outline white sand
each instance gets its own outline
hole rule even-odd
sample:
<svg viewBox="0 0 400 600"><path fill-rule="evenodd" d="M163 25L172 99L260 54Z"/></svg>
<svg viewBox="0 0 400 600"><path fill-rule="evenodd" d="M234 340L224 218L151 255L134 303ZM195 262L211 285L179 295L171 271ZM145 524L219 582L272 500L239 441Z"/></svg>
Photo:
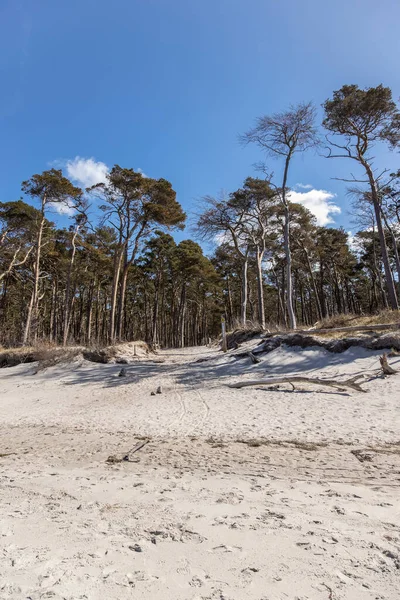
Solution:
<svg viewBox="0 0 400 600"><path fill-rule="evenodd" d="M215 350L200 348L162 352L156 357L166 362L142 361L126 366L128 377L117 377L122 365L104 365L79 361L67 366L53 367L34 375L34 364L0 370L0 455L0 526L0 598L120 600L127 598L165 599L266 600L294 599L303 600L396 600L400 595L400 374L363 384L368 393L343 393L315 386L292 392L287 387L274 391L256 387L234 390L224 384L237 380L294 373L343 378L360 373L371 375L379 371L378 353L356 348L337 355L318 349L278 349L264 357L261 365L221 355ZM123 456L144 435L151 440L127 462L106 464L108 455ZM254 447L241 441L260 440L264 445ZM400 359L391 359L391 365L400 369ZM150 395L160 385L163 394ZM197 358L213 358L198 364Z"/></svg>

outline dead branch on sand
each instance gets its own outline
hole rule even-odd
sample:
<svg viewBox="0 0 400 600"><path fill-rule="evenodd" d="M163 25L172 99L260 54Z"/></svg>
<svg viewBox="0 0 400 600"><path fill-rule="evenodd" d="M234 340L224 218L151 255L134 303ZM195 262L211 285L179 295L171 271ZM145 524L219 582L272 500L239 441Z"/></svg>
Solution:
<svg viewBox="0 0 400 600"><path fill-rule="evenodd" d="M361 392L366 392L357 381L365 376L359 375L346 380L340 381L329 379L312 378L300 376L291 376L279 378L273 378L245 381L229 384L228 387L235 388L240 388L259 385L271 385L285 383L290 383L293 387L293 383L307 383L309 384L326 386L335 388L343 391L344 388L349 388Z"/></svg>
<svg viewBox="0 0 400 600"><path fill-rule="evenodd" d="M236 359L250 358L253 364L257 364L262 362L261 359L256 356L253 352L254 351L248 351L244 352L236 353L231 353L230 356L232 356Z"/></svg>
<svg viewBox="0 0 400 600"><path fill-rule="evenodd" d="M380 358L380 362L382 370L385 375L390 375L395 374L398 372L396 370L391 367L388 363L387 356L385 352Z"/></svg>
<svg viewBox="0 0 400 600"><path fill-rule="evenodd" d="M137 444L127 452L124 456L120 458L114 455L109 456L106 461L107 463L111 464L120 463L124 461L129 462L130 460L130 455L135 453L138 451L150 442L150 441L151 440L147 439L143 441L142 441Z"/></svg>
<svg viewBox="0 0 400 600"><path fill-rule="evenodd" d="M322 585L328 590L329 594L329 600L334 600L333 597L333 592L332 588L327 585L328 584L323 583Z"/></svg>

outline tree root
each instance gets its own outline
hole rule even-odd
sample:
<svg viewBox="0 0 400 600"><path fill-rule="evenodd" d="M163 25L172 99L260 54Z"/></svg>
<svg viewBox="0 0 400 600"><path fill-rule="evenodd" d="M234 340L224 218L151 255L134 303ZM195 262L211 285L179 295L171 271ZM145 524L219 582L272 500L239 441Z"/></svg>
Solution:
<svg viewBox="0 0 400 600"><path fill-rule="evenodd" d="M396 370L391 367L388 363L387 356L385 352L380 358L380 362L382 370L382 372L386 375L390 375L395 374L398 372Z"/></svg>

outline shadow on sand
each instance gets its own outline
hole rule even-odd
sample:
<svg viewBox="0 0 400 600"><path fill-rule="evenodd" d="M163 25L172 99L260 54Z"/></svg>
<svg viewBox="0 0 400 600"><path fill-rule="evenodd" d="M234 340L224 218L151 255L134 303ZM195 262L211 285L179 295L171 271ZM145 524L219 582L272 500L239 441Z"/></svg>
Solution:
<svg viewBox="0 0 400 600"><path fill-rule="evenodd" d="M217 351L202 362L197 362L198 357L194 356L194 361L175 364L170 362L140 361L127 365L90 363L86 362L79 364L59 365L34 374L35 367L26 364L24 371L13 368L6 377L18 377L22 375L37 378L38 382L58 380L65 385L84 385L99 384L106 388L133 385L145 379L154 378L156 386L163 384L163 377L174 378L174 383L192 388L203 387L206 381L208 387L217 387L245 374L251 374L262 377L278 377L290 374L318 374L323 376L323 369L335 367L337 371L334 376L342 377L341 367L363 358L377 358L376 370L380 370L378 358L382 351L373 351L360 348L352 348L340 354L334 354L320 348L313 347L304 349L280 347L268 354L263 355L261 363L253 365L249 357L239 358L233 355L224 355ZM359 370L352 370L351 376L366 372L360 363L356 363ZM122 367L126 372L126 377L119 377ZM183 352L172 356L188 356ZM395 366L400 359L390 361Z"/></svg>

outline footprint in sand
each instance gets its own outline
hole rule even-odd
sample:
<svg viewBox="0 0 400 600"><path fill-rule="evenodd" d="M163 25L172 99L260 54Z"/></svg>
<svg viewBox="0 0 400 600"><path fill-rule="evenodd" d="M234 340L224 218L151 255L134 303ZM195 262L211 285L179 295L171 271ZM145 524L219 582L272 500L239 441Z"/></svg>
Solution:
<svg viewBox="0 0 400 600"><path fill-rule="evenodd" d="M229 546L224 544L214 547L211 552L224 553L236 552L240 552L242 551L242 547L234 546Z"/></svg>
<svg viewBox="0 0 400 600"><path fill-rule="evenodd" d="M199 576L195 576L189 581L189 585L192 587L201 587L205 584L204 583L201 578L197 577Z"/></svg>
<svg viewBox="0 0 400 600"><path fill-rule="evenodd" d="M180 564L180 565L176 570L177 573L183 575L189 575L190 573L190 564L188 560L186 559L181 559Z"/></svg>

